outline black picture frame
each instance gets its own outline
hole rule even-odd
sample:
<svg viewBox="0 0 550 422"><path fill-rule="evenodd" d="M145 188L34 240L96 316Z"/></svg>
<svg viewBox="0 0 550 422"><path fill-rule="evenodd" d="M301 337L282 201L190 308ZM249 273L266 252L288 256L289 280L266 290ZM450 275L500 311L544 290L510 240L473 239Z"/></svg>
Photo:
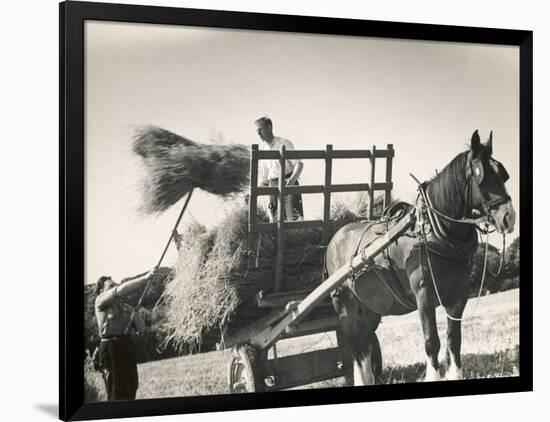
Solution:
<svg viewBox="0 0 550 422"><path fill-rule="evenodd" d="M520 46L520 228L522 235L521 260L521 279L532 280L532 223L533 101L533 35L532 31L431 25L330 18L219 11L70 1L61 3L59 9L60 31L60 92L59 128L60 132L60 292L60 407L60 418L64 420L78 420L159 415L341 403L528 391L533 389L532 347L533 343L532 283L523 283L520 298L520 373L519 377L469 380L440 383L382 385L370 387L367 395L363 388L289 391L248 395L225 395L197 397L166 398L113 402L85 403L83 386L84 328L83 296L84 248L84 21L91 20L147 23L308 33L473 43Z"/></svg>

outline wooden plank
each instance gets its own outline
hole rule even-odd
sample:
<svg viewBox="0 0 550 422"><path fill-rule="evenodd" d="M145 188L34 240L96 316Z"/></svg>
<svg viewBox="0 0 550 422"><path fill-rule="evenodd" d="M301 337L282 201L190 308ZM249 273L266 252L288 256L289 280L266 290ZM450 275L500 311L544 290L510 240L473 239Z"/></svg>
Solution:
<svg viewBox="0 0 550 422"><path fill-rule="evenodd" d="M341 184L333 185L330 187L330 191L334 193L335 192L346 192L365 191L369 191L371 186L367 183L357 183L355 184Z"/></svg>
<svg viewBox="0 0 550 422"><path fill-rule="evenodd" d="M266 291L261 290L256 294L255 299L258 307L263 308L285 307L289 302L294 301L302 301L312 290L307 290L288 292L271 293L271 294L264 292Z"/></svg>
<svg viewBox="0 0 550 422"><path fill-rule="evenodd" d="M274 391L322 381L333 378L344 376L344 369L341 354L338 348L326 349L282 357L277 359L272 359L264 361L262 367L262 373L267 377L272 376L276 381L275 386L267 387L267 391Z"/></svg>
<svg viewBox="0 0 550 422"><path fill-rule="evenodd" d="M330 222L331 200L331 192L330 188L332 184L332 163L333 145L326 145L325 164L325 181L323 193L324 193L323 221L323 229L321 245L324 246L328 245L330 238Z"/></svg>
<svg viewBox="0 0 550 422"><path fill-rule="evenodd" d="M319 150L287 150L286 153L286 158L289 159L325 159L325 151Z"/></svg>
<svg viewBox="0 0 550 422"><path fill-rule="evenodd" d="M333 150L332 153L332 158L339 159L351 159L366 158L370 158L371 154L371 150Z"/></svg>
<svg viewBox="0 0 550 422"><path fill-rule="evenodd" d="M277 241L276 243L277 247L276 251L275 270L274 291L276 292L280 291L282 280L282 273L284 249L284 226L285 214L284 210L285 200L285 180L283 176L286 174L285 169L286 154L285 156L286 149L284 145L281 145L280 150L280 158L279 160L280 168L279 187L278 204L277 235Z"/></svg>
<svg viewBox="0 0 550 422"><path fill-rule="evenodd" d="M303 300L311 293L312 289L305 290L284 291L277 293L268 293L262 290L255 295L255 299L256 303L259 308L281 308L286 307L289 303L294 302L300 302ZM330 302L322 302L322 306L328 305L332 306Z"/></svg>
<svg viewBox="0 0 550 422"><path fill-rule="evenodd" d="M306 221L286 221L284 224L283 228L285 231L288 230L299 229L314 228L323 226L323 221L321 220L308 220Z"/></svg>
<svg viewBox="0 0 550 422"><path fill-rule="evenodd" d="M260 160L276 160L280 159L280 155L279 151L269 150L259 150L257 154L257 159Z"/></svg>
<svg viewBox="0 0 550 422"><path fill-rule="evenodd" d="M377 182L373 184L373 191L380 191L390 189L390 190L393 189L393 183L379 182Z"/></svg>
<svg viewBox="0 0 550 422"><path fill-rule="evenodd" d="M249 199L248 226L254 226L257 222L257 197L254 191L256 189L258 181L258 160L257 162L258 144L252 145L250 156L250 194ZM248 232L248 267L252 269L255 265L255 258L258 239L258 235L250 231Z"/></svg>
<svg viewBox="0 0 550 422"><path fill-rule="evenodd" d="M324 186L320 185L293 185L291 186L286 186L286 190L287 194L306 194L323 193L324 191Z"/></svg>
<svg viewBox="0 0 550 422"><path fill-rule="evenodd" d="M253 194L256 196L277 195L278 195L279 191L278 187L267 187L261 186L263 187L259 187L251 188L251 194Z"/></svg>
<svg viewBox="0 0 550 422"><path fill-rule="evenodd" d="M386 164L386 185L390 185L385 188L384 208L388 207L391 203L391 191L393 187L392 178L393 155L387 157ZM388 143L387 147L388 151L393 151L393 145Z"/></svg>
<svg viewBox="0 0 550 422"><path fill-rule="evenodd" d="M394 150L391 148L389 148L385 150L379 150L377 149L375 153L375 158L390 158L394 157Z"/></svg>
<svg viewBox="0 0 550 422"><path fill-rule="evenodd" d="M333 158L340 159L352 159L371 158L372 150L333 150ZM297 159L325 159L325 151L321 150L293 150L287 152L286 158ZM258 155L258 160L280 160L280 151L264 150L259 150ZM386 158L394 156L394 150L377 150L374 158Z"/></svg>
<svg viewBox="0 0 550 422"><path fill-rule="evenodd" d="M283 226L283 230L287 230L300 229L322 227L324 222L321 220L308 220L306 221L288 221L284 222ZM257 223L254 225L249 225L249 233L268 232L273 232L278 230L278 223Z"/></svg>
<svg viewBox="0 0 550 422"><path fill-rule="evenodd" d="M324 249L317 249L304 255L289 254L285 254L283 262L285 267L289 265L295 266L299 264L311 264L316 263L322 266L322 259L324 256Z"/></svg>
<svg viewBox="0 0 550 422"><path fill-rule="evenodd" d="M277 230L277 223L257 223L253 225L249 225L249 233L268 232L273 232Z"/></svg>
<svg viewBox="0 0 550 422"><path fill-rule="evenodd" d="M363 191L367 191L371 188L369 184L361 183L356 184L346 184L330 185L326 188L322 185L312 185L286 186L285 188L287 193L292 194L306 194L325 193L325 191L332 192L344 192ZM256 187L250 191L256 196L279 195L279 187ZM393 187L393 183L382 182L378 182L373 185L373 191L392 189Z"/></svg>
<svg viewBox="0 0 550 422"><path fill-rule="evenodd" d="M333 331L340 327L340 322L339 318L335 315L329 317L323 318L314 319L310 321L305 321L295 324L289 325L285 331L284 337L291 337L301 336L318 333L320 332Z"/></svg>
<svg viewBox="0 0 550 422"><path fill-rule="evenodd" d="M376 158L375 160L376 154L376 147L374 144L372 147L372 153L370 161L371 167L370 182L370 186L374 186L375 182L375 170ZM373 219L374 196L374 190L372 189L368 192L369 194L369 198L368 215L369 221Z"/></svg>
<svg viewBox="0 0 550 422"><path fill-rule="evenodd" d="M238 344L245 343L251 343L250 339L262 331L268 326L276 322L282 318L288 313L284 310L276 310L271 313L263 317L258 319L251 324L229 335L225 336L224 341L220 344L221 348L226 349Z"/></svg>

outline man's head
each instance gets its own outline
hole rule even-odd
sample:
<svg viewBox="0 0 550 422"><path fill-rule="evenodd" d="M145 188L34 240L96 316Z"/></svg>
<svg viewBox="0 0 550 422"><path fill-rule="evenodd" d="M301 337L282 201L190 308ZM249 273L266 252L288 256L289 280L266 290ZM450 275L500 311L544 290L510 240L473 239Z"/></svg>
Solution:
<svg viewBox="0 0 550 422"><path fill-rule="evenodd" d="M95 291L96 296L106 291L107 291L116 286L116 284L110 276L101 276L98 280L96 284Z"/></svg>
<svg viewBox="0 0 550 422"><path fill-rule="evenodd" d="M260 118L255 121L257 133L262 140L270 144L273 140L274 137L273 133L273 129L272 122L270 118L266 116Z"/></svg>

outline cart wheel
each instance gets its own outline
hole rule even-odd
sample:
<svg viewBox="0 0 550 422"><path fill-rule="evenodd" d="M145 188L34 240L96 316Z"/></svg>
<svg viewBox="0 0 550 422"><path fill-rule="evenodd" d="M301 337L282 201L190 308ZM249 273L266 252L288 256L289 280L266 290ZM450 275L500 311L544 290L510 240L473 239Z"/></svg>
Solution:
<svg viewBox="0 0 550 422"><path fill-rule="evenodd" d="M373 372L375 377L376 383L383 383L382 376L382 356L380 344L376 334L374 334L374 339L372 347L372 358Z"/></svg>
<svg viewBox="0 0 550 422"><path fill-rule="evenodd" d="M259 354L257 349L253 346L249 344L243 344L233 348L228 364L227 368L229 391L231 393L246 393L259 392L265 390L265 385L262 378L259 362Z"/></svg>

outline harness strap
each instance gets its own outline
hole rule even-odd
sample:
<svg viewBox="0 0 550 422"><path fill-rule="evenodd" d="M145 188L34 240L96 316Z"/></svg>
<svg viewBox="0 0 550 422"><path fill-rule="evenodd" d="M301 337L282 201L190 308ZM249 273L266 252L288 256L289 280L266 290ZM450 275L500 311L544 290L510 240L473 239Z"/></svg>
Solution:
<svg viewBox="0 0 550 422"><path fill-rule="evenodd" d="M358 271L354 271L350 264L350 273L348 286L360 303L367 307L368 306L359 295L355 288L355 281L363 274L372 271L376 274L397 302L406 309L411 311L417 308L416 303L409 300L405 292L402 288L400 281L395 271L393 262L387 250L383 255L388 263L389 272L392 279L393 283L389 281L383 271L384 269L374 263L374 261L369 262L362 268ZM378 224L388 224L398 218L391 218L388 213L388 218L383 221L373 222L367 225L362 232L354 252L351 257L350 262L358 255L362 240L369 229ZM340 292L336 290L332 296L337 296ZM417 212L414 208L411 212ZM370 245L368 244L363 247L366 248ZM402 218L402 215L397 216Z"/></svg>

